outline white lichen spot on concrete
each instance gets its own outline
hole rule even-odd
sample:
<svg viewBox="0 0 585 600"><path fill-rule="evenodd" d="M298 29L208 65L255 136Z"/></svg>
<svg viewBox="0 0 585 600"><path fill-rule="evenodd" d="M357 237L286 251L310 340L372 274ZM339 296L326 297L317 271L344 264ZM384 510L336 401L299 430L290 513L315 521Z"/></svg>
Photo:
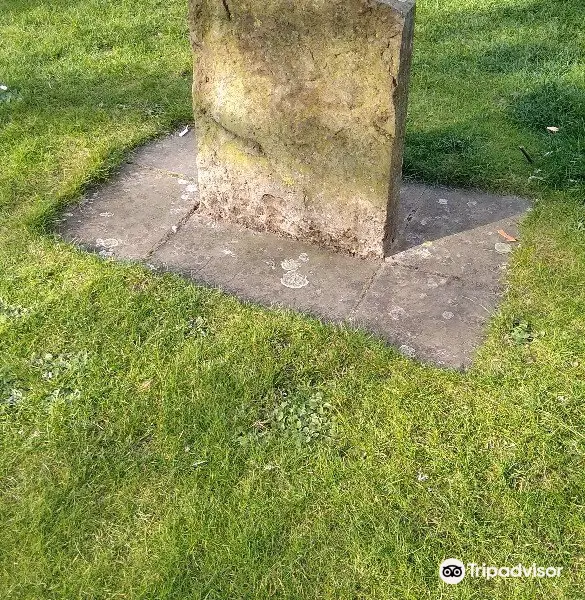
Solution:
<svg viewBox="0 0 585 600"><path fill-rule="evenodd" d="M450 320L454 318L454 313L449 311L446 311L442 313L442 315L443 319L448 320Z"/></svg>
<svg viewBox="0 0 585 600"><path fill-rule="evenodd" d="M440 198L438 201L438 203L442 205L446 205L448 204L448 200L444 198Z"/></svg>
<svg viewBox="0 0 585 600"><path fill-rule="evenodd" d="M294 259L286 259L281 262L281 266L283 270L288 271L293 271L298 269L301 265L301 263Z"/></svg>
<svg viewBox="0 0 585 600"><path fill-rule="evenodd" d="M430 288L436 288L446 283L446 279L444 278L440 278L432 277L432 276L427 278L427 287Z"/></svg>
<svg viewBox="0 0 585 600"><path fill-rule="evenodd" d="M97 238L96 240L96 244L98 247L105 248L107 249L116 247L119 245L119 241L117 239L113 238L101 239L103 238Z"/></svg>
<svg viewBox="0 0 585 600"><path fill-rule="evenodd" d="M406 311L401 307L394 307L394 308L390 310L388 314L392 320L393 320L397 321L406 316Z"/></svg>
<svg viewBox="0 0 585 600"><path fill-rule="evenodd" d="M308 262L309 260L309 256L306 254L308 253L301 253L299 256L299 260L303 262Z"/></svg>
<svg viewBox="0 0 585 600"><path fill-rule="evenodd" d="M470 208L471 207L476 206L477 204L477 202L475 201L471 201L467 202L467 204Z"/></svg>
<svg viewBox="0 0 585 600"><path fill-rule="evenodd" d="M98 216L103 217L109 217L113 216L113 213L109 212L103 212L98 214L100 215Z"/></svg>
<svg viewBox="0 0 585 600"><path fill-rule="evenodd" d="M393 257L386 257L386 262L394 262L395 259L401 256L406 257L417 257L427 259L425 258L429 258L433 255L425 244L409 249Z"/></svg>
<svg viewBox="0 0 585 600"><path fill-rule="evenodd" d="M177 181L178 184L183 185L188 185L190 182L187 180L180 178Z"/></svg>
<svg viewBox="0 0 585 600"><path fill-rule="evenodd" d="M406 345L401 345L399 348L399 352L404 356L409 358L413 358L417 355L415 349L410 346Z"/></svg>
<svg viewBox="0 0 585 600"><path fill-rule="evenodd" d="M295 289L299 289L304 287L308 285L308 281L306 277L300 274L295 270L290 270L285 272L281 279L281 284L289 288Z"/></svg>
<svg viewBox="0 0 585 600"><path fill-rule="evenodd" d="M499 242L494 245L494 247L496 252L500 254L507 254L512 252L512 246L508 244L500 242Z"/></svg>
<svg viewBox="0 0 585 600"><path fill-rule="evenodd" d="M235 257L236 255L232 250L228 249L223 249L222 251L224 255L229 256L233 256Z"/></svg>
<svg viewBox="0 0 585 600"><path fill-rule="evenodd" d="M273 270L277 269L276 268L275 263L273 260L268 260L263 262L267 265Z"/></svg>
<svg viewBox="0 0 585 600"><path fill-rule="evenodd" d="M198 191L198 186L195 184L190 184L186 186L185 191L189 193L194 193Z"/></svg>

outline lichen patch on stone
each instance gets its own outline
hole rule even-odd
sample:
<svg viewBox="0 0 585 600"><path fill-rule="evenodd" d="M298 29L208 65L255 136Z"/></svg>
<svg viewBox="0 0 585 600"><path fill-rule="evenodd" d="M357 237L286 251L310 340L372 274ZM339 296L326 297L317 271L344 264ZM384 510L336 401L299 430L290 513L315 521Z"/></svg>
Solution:
<svg viewBox="0 0 585 600"><path fill-rule="evenodd" d="M96 246L107 249L113 248L119 246L120 241L114 238L106 238L108 239L97 238L96 241Z"/></svg>
<svg viewBox="0 0 585 600"><path fill-rule="evenodd" d="M191 0L191 38L195 55L194 102L198 128L198 166L199 188L203 208L215 218L227 219L258 231L270 231L361 256L383 256L395 237L413 23L413 8L409 0L405 9L392 4L357 0L331 0L326 3L309 0L229 0L229 12L210 0Z"/></svg>
<svg viewBox="0 0 585 600"><path fill-rule="evenodd" d="M281 283L286 287L293 289L299 289L307 286L309 282L307 278L299 273L295 270L285 272L281 279Z"/></svg>
<svg viewBox="0 0 585 600"><path fill-rule="evenodd" d="M281 264L282 269L286 271L291 271L296 270L301 267L301 263L296 260L288 258L282 261Z"/></svg>

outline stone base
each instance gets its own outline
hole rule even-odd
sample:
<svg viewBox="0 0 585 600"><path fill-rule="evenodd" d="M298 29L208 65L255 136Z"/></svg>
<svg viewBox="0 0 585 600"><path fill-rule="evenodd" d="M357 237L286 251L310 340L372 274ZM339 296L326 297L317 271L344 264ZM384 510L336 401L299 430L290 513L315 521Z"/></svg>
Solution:
<svg viewBox="0 0 585 600"><path fill-rule="evenodd" d="M514 246L499 234L500 229L518 238L516 224L530 204L519 198L486 194L480 192L406 184L402 187L397 253L384 261L361 259L269 233L259 233L223 220L213 220L202 211L196 183L195 142L192 132L183 137L174 135L140 148L115 178L95 191L66 215L59 228L66 239L75 241L107 258L141 260L150 265L184 274L197 282L220 288L266 306L283 306L309 313L328 321L354 323L398 346L403 353L440 365L458 367L468 365L483 336L485 322L497 307L505 266Z"/></svg>
<svg viewBox="0 0 585 600"><path fill-rule="evenodd" d="M231 221L255 230L275 232L337 250L364 256L382 256L386 219L386 209L374 205L356 194L352 199L351 206L345 206L343 210L330 199L325 191L308 194L302 187L303 173L295 173L295 177L267 157L257 143L239 138L208 119L198 124L198 134L200 138L197 161L199 176L199 188L202 208L210 216Z"/></svg>

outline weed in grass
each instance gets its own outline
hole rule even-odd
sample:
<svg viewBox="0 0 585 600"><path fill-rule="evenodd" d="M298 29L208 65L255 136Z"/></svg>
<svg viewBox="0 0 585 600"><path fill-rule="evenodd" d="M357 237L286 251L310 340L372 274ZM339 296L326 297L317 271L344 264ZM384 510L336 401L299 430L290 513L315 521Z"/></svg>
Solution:
<svg viewBox="0 0 585 600"><path fill-rule="evenodd" d="M45 402L49 404L54 406L63 405L68 403L72 403L80 399L81 391L77 389L72 389L56 388L49 393L45 398Z"/></svg>
<svg viewBox="0 0 585 600"><path fill-rule="evenodd" d="M269 338L269 343L272 349L277 352L281 352L291 345L291 341L290 337L287 333L283 332L276 332Z"/></svg>
<svg viewBox="0 0 585 600"><path fill-rule="evenodd" d="M31 357L31 365L41 371L41 375L42 379L49 381L60 379L65 375L79 371L87 363L88 357L87 352L81 352L77 353L64 353L58 354L46 353L38 355L36 354Z"/></svg>
<svg viewBox="0 0 585 600"><path fill-rule="evenodd" d="M514 343L519 344L526 344L531 342L535 339L535 335L531 326L530 323L524 320L515 320L512 325L510 332L510 338Z"/></svg>
<svg viewBox="0 0 585 600"><path fill-rule="evenodd" d="M6 104L14 102L21 99L20 95L16 90L12 90L8 88L8 87L4 85L0 85L0 104Z"/></svg>
<svg viewBox="0 0 585 600"><path fill-rule="evenodd" d="M12 407L22 402L26 392L20 388L17 380L13 377L7 374L0 374L0 406L4 405L5 406Z"/></svg>
<svg viewBox="0 0 585 600"><path fill-rule="evenodd" d="M199 315L188 320L186 326L181 326L186 336L197 337L203 338L213 333L213 328L203 316Z"/></svg>
<svg viewBox="0 0 585 600"><path fill-rule="evenodd" d="M10 304L6 301L0 297L0 320L5 319L17 319L25 316L29 311L29 309L25 307Z"/></svg>
<svg viewBox="0 0 585 600"><path fill-rule="evenodd" d="M292 440L296 445L300 446L319 441L330 442L334 440L336 423L331 404L325 401L322 392L315 392L310 394L304 393L288 394L282 393L274 406L261 418L254 422L250 430L242 432L237 436L241 444L245 444L263 439L269 439L282 438Z"/></svg>

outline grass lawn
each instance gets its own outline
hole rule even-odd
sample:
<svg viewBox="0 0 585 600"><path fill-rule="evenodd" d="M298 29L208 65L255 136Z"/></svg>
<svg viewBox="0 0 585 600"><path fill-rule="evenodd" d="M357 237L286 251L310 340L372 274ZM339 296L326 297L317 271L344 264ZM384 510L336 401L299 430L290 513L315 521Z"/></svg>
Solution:
<svg viewBox="0 0 585 600"><path fill-rule="evenodd" d="M0 95L0 597L14 599L269 599L583 599L585 591L585 32L584 0L419 0L405 173L420 180L511 191L536 199L508 272L508 294L472 369L463 374L420 365L362 333L326 325L286 311L268 311L170 276L156 276L141 266L104 261L56 240L52 232L54 218L88 186L108 176L131 147L190 119L191 64L186 27L186 0L0 0L0 82L8 87ZM439 583L437 565L446 557L496 565L534 564L563 566L560 579L466 580L454 587ZM297 419L321 434L310 442L295 435ZM530 165L517 147L524 146L535 162ZM548 134L546 126L561 127L557 135Z"/></svg>

